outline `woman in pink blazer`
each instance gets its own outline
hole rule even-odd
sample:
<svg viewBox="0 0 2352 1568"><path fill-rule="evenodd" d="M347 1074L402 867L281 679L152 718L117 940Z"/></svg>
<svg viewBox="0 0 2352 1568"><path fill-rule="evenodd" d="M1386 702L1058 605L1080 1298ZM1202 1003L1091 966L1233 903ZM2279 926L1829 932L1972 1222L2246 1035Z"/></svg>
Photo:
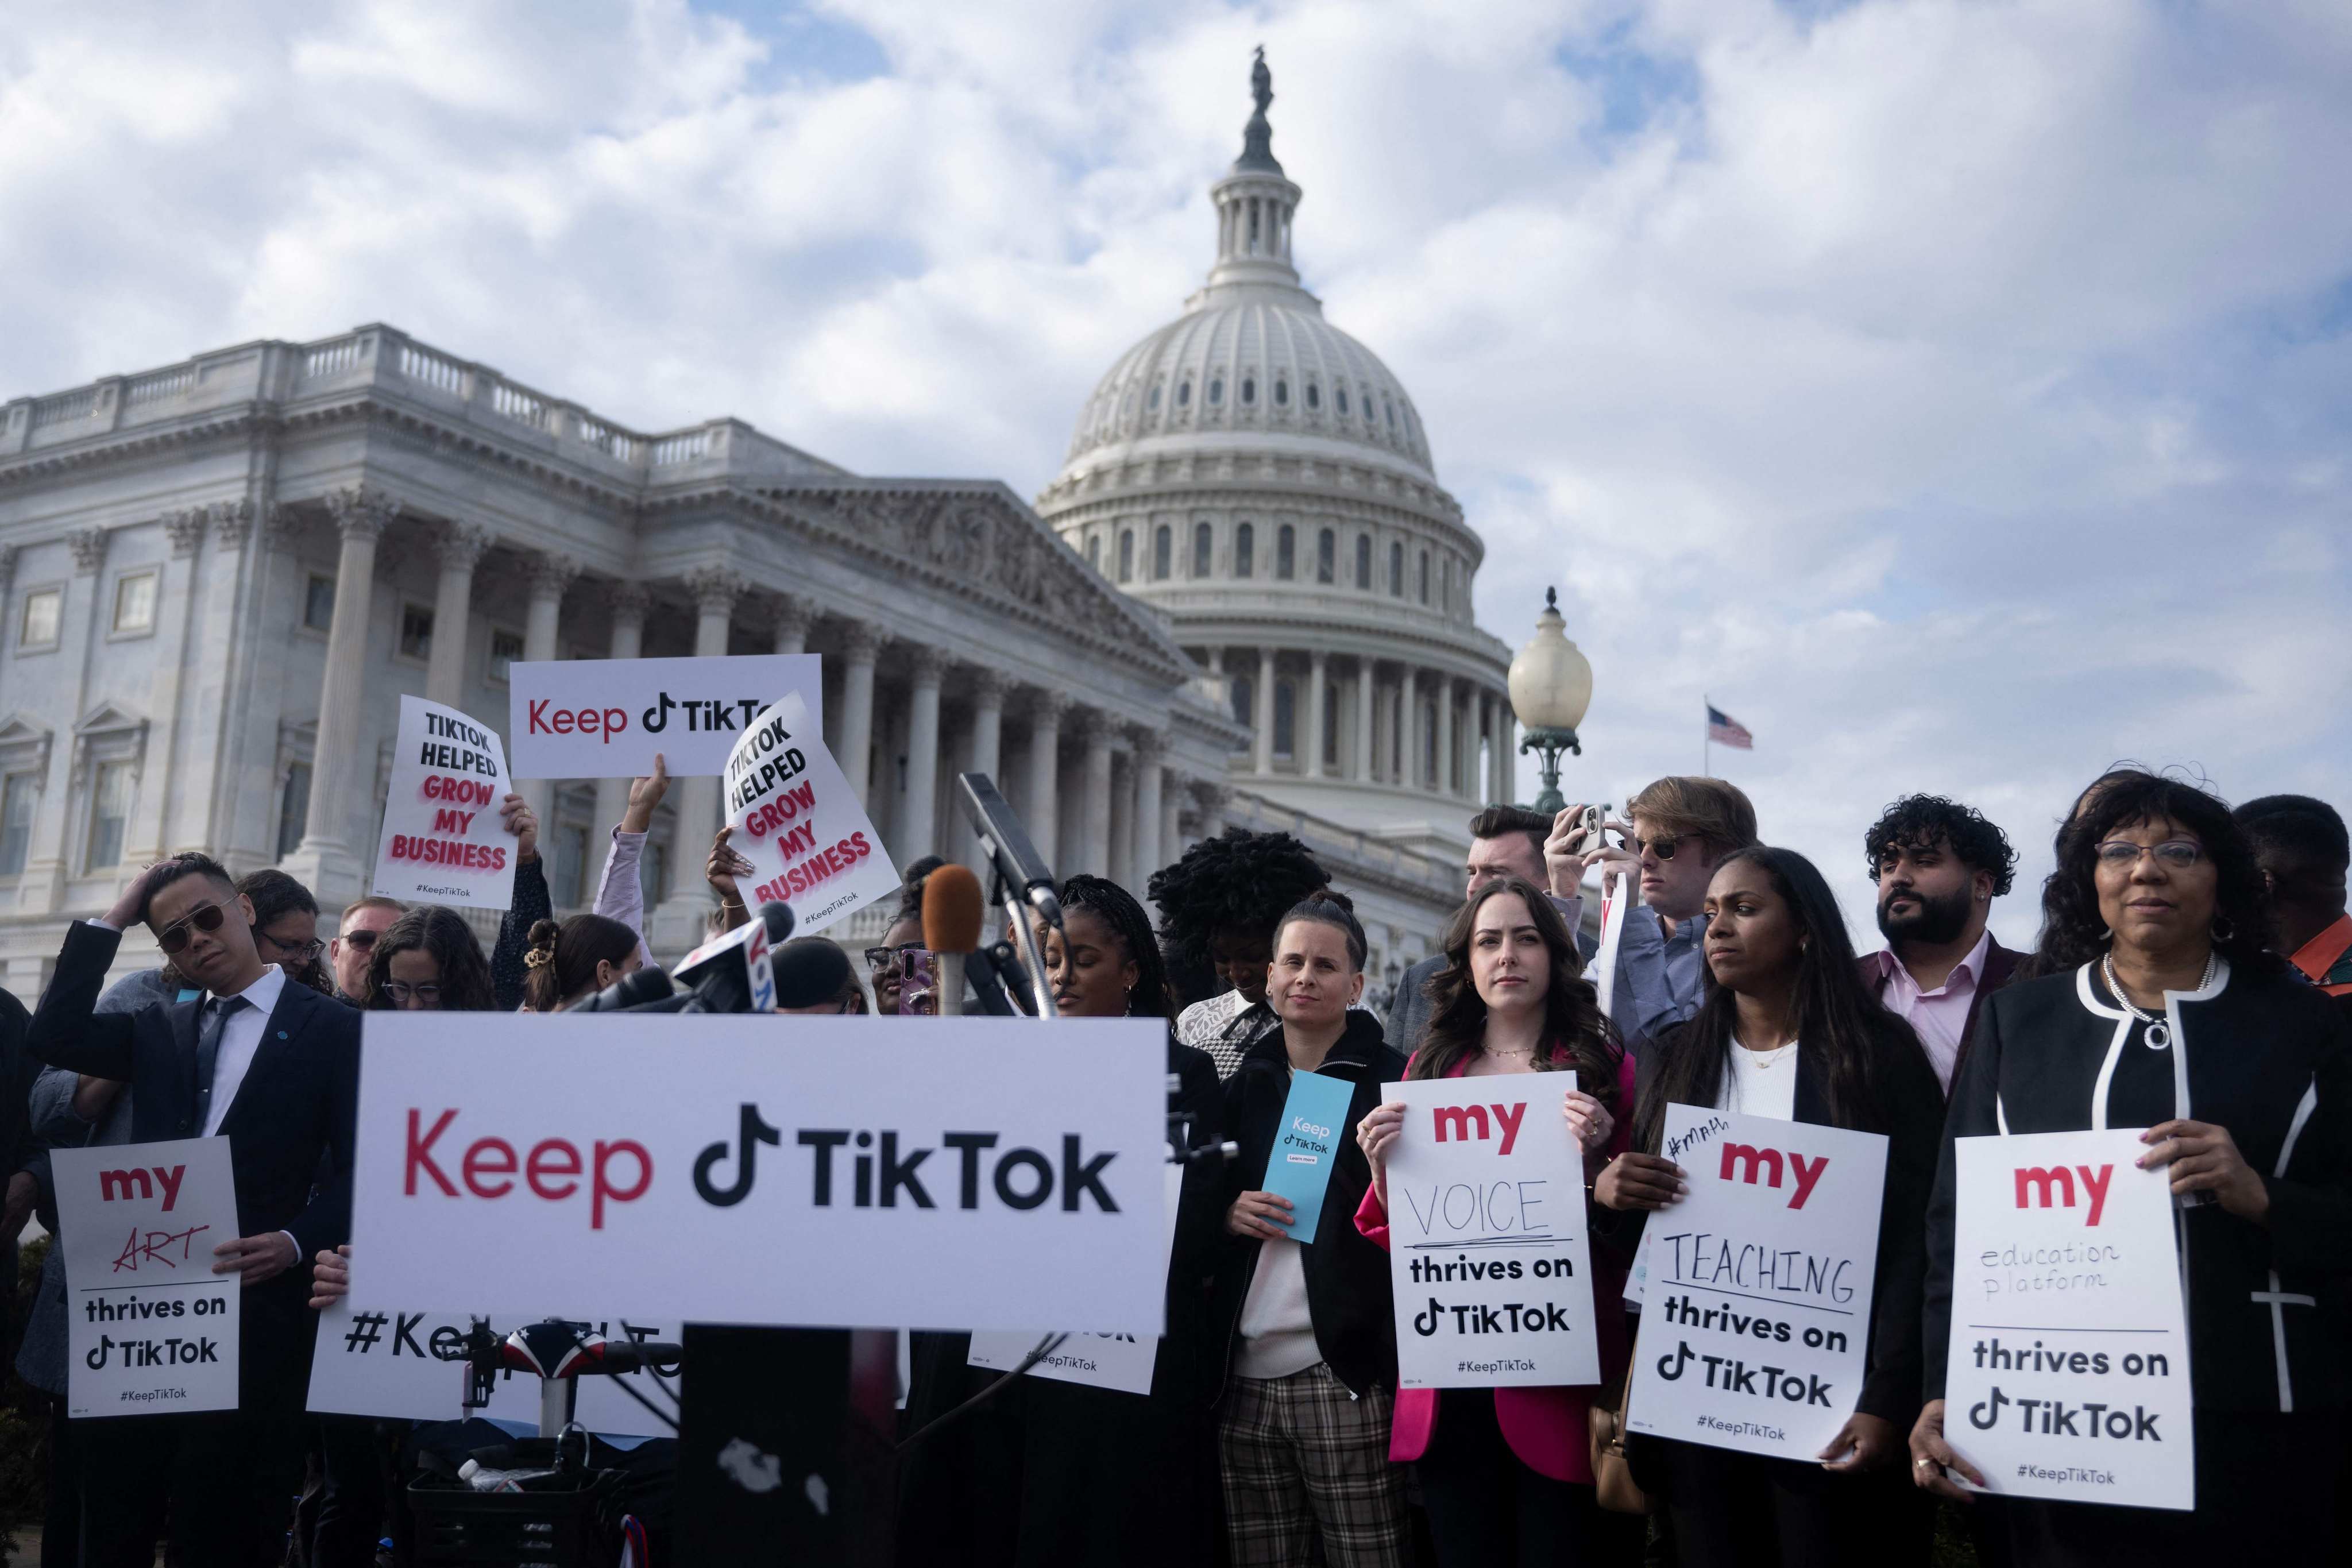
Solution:
<svg viewBox="0 0 2352 1568"><path fill-rule="evenodd" d="M1588 1416L1594 1388L1541 1387L1399 1391L1391 1429L1391 1460L1414 1461L1442 1568L1639 1562L1642 1521L1599 1509L1590 1466ZM1580 1087L1563 1094L1563 1115L1585 1152L1588 1178L1628 1145L1635 1070L1584 979L1573 935L1549 901L1533 885L1511 877L1475 889L1445 933L1447 965L1433 982L1434 1013L1406 1075L1414 1079L1574 1070ZM1385 1156L1403 1130L1403 1105L1391 1102L1370 1112L1357 1130L1374 1177L1355 1217L1360 1230L1384 1247L1389 1242ZM1615 1378L1625 1363L1622 1264L1596 1249L1591 1258L1599 1344L1604 1377Z"/></svg>

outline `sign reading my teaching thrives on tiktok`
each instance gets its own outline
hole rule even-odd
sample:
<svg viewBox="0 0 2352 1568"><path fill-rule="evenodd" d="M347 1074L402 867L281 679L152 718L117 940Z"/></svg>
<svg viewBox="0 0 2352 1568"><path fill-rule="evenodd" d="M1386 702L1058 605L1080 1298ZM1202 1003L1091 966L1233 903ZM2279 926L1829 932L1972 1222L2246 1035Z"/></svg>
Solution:
<svg viewBox="0 0 2352 1568"><path fill-rule="evenodd" d="M511 759L516 776L528 779L642 776L651 774L656 752L671 777L719 775L733 746L761 710L794 691L807 702L812 727L822 726L822 693L819 656L803 654L626 659L527 661L509 666Z"/></svg>
<svg viewBox="0 0 2352 1568"><path fill-rule="evenodd" d="M459 710L404 694L372 892L398 900L509 910L513 900L515 837L506 829L500 808L510 785L499 735Z"/></svg>
<svg viewBox="0 0 2352 1568"><path fill-rule="evenodd" d="M214 1248L239 1237L229 1141L218 1137L54 1151L52 1158L66 1275L69 1350L68 1415L75 1419L236 1409L238 1404L240 1279L213 1273Z"/></svg>
<svg viewBox="0 0 2352 1568"><path fill-rule="evenodd" d="M1684 1441L1803 1461L1815 1460L1857 1405L1866 1363L1887 1142L1883 1135L1670 1103L1661 1152L1685 1170L1689 1191L1680 1202L1647 1215L1643 1242L1648 1275L1640 1344L1627 1402L1628 1429Z"/></svg>
<svg viewBox="0 0 2352 1568"><path fill-rule="evenodd" d="M390 1314L440 1301L509 1322L594 1309L640 1321L830 1326L899 1322L1013 1330L1062 1322L1149 1336L1161 1332L1166 1252L1160 1173L1165 1150L1166 1025L1146 1019L1065 1019L1045 1031L1021 1018L365 1013L354 1173L352 1310Z"/></svg>
<svg viewBox="0 0 2352 1568"><path fill-rule="evenodd" d="M747 726L727 760L722 784L728 821L738 830L733 842L756 868L742 892L751 907L782 900L793 909L797 934L813 934L898 889L901 881L874 826L827 748L808 704L795 692L761 711Z"/></svg>
<svg viewBox="0 0 2352 1568"><path fill-rule="evenodd" d="M1946 1441L1984 1476L1987 1491L2002 1495L2187 1510L2195 1506L2189 1364L2169 1183L2163 1170L2139 1170L2139 1130L1959 1138L1955 1143L1957 1200L1945 1420Z"/></svg>
<svg viewBox="0 0 2352 1568"><path fill-rule="evenodd" d="M1404 1128L1389 1154L1387 1181L1392 1283L1402 1388L1596 1384L1600 1379L1580 1152L1562 1117L1562 1095L1576 1085L1575 1074L1560 1073L1431 1079L1384 1085L1382 1101L1406 1103Z"/></svg>

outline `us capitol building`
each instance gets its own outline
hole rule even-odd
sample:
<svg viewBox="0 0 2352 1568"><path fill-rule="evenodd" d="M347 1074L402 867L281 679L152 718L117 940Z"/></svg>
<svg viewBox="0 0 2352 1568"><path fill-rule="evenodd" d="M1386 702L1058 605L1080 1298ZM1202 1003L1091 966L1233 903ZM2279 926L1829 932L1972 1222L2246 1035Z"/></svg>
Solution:
<svg viewBox="0 0 2352 1568"><path fill-rule="evenodd" d="M257 342L0 406L0 981L28 1001L44 984L64 919L101 912L137 868L173 849L204 848L238 873L277 863L312 886L329 916L363 890L381 822L401 694L421 692L505 733L510 661L806 651L823 656L825 733L900 865L929 853L979 857L950 795L957 771L994 774L1056 871L1097 871L1134 889L1194 839L1233 824L1298 834L1355 899L1371 941L1374 993L1427 948L1457 900L1468 816L1513 792L1506 647L1474 625L1470 590L1483 546L1434 475L1421 419L1401 384L1370 351L1327 322L1291 260L1299 190L1272 155L1264 63L1242 156L1214 186L1217 260L1182 315L1120 356L1080 412L1066 466L1031 508L996 479L859 477L730 417L644 433L381 324L313 342ZM720 815L715 778L674 783L644 866L655 951L670 955L697 941L710 899L698 873ZM627 780L531 783L558 911L586 907ZM872 910L831 933L856 946L881 920ZM155 962L135 937L123 967Z"/></svg>

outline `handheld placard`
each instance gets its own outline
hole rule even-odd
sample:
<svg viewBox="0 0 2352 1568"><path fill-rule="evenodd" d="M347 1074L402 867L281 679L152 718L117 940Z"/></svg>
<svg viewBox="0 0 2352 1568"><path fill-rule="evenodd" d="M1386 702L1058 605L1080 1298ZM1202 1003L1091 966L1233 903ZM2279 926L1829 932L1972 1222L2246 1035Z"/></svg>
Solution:
<svg viewBox="0 0 2352 1568"><path fill-rule="evenodd" d="M1345 1138L1352 1085L1342 1079L1312 1071L1295 1074L1268 1162L1262 1190L1289 1200L1292 1205L1289 1237L1304 1245L1313 1243L1340 1139Z"/></svg>

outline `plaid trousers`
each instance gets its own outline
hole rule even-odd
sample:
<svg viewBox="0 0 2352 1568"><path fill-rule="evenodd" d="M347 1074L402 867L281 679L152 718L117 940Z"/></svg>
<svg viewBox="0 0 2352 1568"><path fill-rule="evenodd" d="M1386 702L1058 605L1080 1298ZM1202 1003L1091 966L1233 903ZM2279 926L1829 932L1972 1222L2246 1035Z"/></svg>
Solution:
<svg viewBox="0 0 2352 1568"><path fill-rule="evenodd" d="M1234 1568L1301 1568L1311 1562L1318 1532L1327 1568L1405 1568L1408 1559L1404 1473L1387 1459L1392 1402L1389 1390L1376 1387L1359 1399L1320 1363L1279 1380L1231 1379L1219 1431L1221 1465Z"/></svg>

